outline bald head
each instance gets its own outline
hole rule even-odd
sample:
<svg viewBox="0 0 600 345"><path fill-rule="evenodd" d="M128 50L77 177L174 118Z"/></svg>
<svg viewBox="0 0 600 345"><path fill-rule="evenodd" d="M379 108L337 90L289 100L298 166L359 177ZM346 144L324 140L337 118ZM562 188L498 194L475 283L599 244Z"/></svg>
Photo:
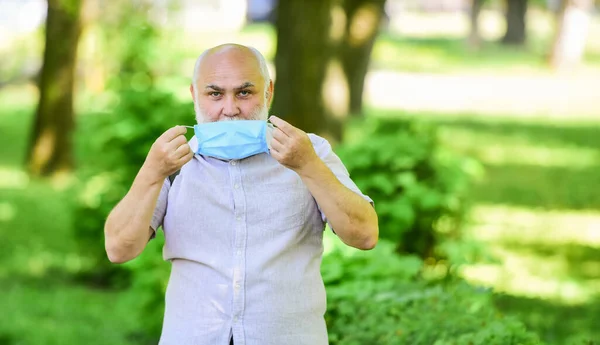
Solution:
<svg viewBox="0 0 600 345"><path fill-rule="evenodd" d="M200 55L195 65L191 89L194 100L197 116L201 122L198 113L207 121L218 121L226 119L249 119L258 116L246 113L251 110L246 107L260 100L262 107L268 111L273 87L264 57L254 48L236 44L224 44L207 50ZM255 108L252 112L256 112Z"/></svg>
<svg viewBox="0 0 600 345"><path fill-rule="evenodd" d="M203 68L201 67L210 68L214 59L229 58L238 59L249 64L254 64L253 67L257 68L264 80L265 90L267 90L271 80L265 58L256 48L232 43L228 43L207 49L200 55L196 61L192 79L192 83L195 87L199 76Z"/></svg>

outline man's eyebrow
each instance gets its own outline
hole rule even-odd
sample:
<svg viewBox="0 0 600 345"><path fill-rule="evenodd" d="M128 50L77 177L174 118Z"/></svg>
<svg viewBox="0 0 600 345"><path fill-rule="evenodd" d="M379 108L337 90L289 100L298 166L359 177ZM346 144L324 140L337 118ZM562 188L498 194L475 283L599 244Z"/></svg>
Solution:
<svg viewBox="0 0 600 345"><path fill-rule="evenodd" d="M205 89L212 89L216 91L220 91L220 92L224 91L224 89L216 85L212 84L207 84L209 85L206 85Z"/></svg>
<svg viewBox="0 0 600 345"><path fill-rule="evenodd" d="M247 88L250 88L256 86L252 83L250 82L246 82L244 83L240 86L236 88L235 89L235 90L239 90Z"/></svg>

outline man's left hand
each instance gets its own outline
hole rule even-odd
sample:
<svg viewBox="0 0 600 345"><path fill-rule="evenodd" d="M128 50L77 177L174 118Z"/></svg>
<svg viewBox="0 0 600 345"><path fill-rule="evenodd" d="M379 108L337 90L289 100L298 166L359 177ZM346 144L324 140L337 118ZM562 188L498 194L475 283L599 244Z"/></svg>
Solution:
<svg viewBox="0 0 600 345"><path fill-rule="evenodd" d="M313 147L311 140L305 132L293 126L287 122L275 116L270 116L269 121L276 126L273 131L273 139L271 142L271 156L276 159L279 163L292 170L300 174L307 168L320 161Z"/></svg>

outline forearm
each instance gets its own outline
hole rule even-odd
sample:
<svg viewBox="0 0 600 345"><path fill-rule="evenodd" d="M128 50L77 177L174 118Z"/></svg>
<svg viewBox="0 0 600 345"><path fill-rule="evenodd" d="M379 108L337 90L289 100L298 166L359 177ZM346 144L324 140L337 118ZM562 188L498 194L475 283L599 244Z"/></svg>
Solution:
<svg viewBox="0 0 600 345"><path fill-rule="evenodd" d="M161 190L164 179L160 179L147 171L150 170L142 166L130 189L123 199L119 202L111 212L108 217L105 224L105 244L108 257L112 262L119 263L128 261L138 256L144 249L149 239L150 231L150 224L157 200Z"/></svg>
<svg viewBox="0 0 600 345"><path fill-rule="evenodd" d="M330 225L343 242L351 246L361 249L372 249L376 244L378 237L378 222L376 212L370 203L343 185L326 165L319 159L298 173L327 218Z"/></svg>

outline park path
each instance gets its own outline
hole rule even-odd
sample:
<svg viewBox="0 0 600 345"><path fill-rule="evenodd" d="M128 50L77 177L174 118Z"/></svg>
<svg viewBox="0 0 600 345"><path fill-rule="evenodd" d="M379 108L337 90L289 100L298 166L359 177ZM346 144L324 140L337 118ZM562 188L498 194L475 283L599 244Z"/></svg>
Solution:
<svg viewBox="0 0 600 345"><path fill-rule="evenodd" d="M469 113L497 115L501 116L558 118L569 120L600 120L600 73L574 76L558 75L458 75L407 73L388 71L372 71L367 75L365 89L365 100L369 105L379 108L384 108L443 113Z"/></svg>

